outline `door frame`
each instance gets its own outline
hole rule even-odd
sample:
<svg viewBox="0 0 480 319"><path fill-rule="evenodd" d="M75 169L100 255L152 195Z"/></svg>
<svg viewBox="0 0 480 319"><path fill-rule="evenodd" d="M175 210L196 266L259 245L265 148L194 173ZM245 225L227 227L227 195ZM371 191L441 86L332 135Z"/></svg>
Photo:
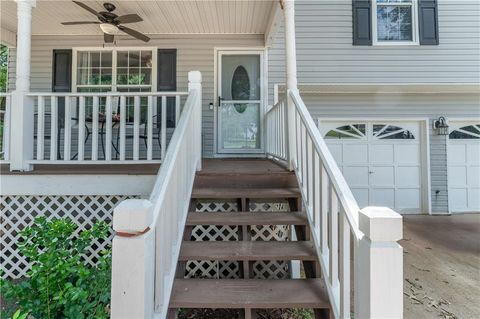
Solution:
<svg viewBox="0 0 480 319"><path fill-rule="evenodd" d="M319 117L317 121L318 128L324 122L338 122L342 121L347 122L357 121L364 122L380 121L391 122L415 122L419 123L420 137L419 144L420 142L420 152L421 156L420 161L420 191L421 200L420 207L421 211L420 214L432 214L431 207L431 192L430 157L430 147L429 136L430 122L429 118L421 117L423 118L410 118L388 117Z"/></svg>
<svg viewBox="0 0 480 319"><path fill-rule="evenodd" d="M264 115L268 101L268 60L267 49L264 47L214 47L214 93L212 102L214 114L214 152L213 156L216 158L241 158L239 157L252 158L265 157L264 142ZM219 109L218 102L219 84L218 82L221 77L220 55L242 55L257 54L260 56L261 94L261 103L259 112L260 130L260 148L258 151L249 153L243 153L244 151L233 152L229 153L220 153L218 140L219 134L218 130L219 124L219 117L218 113Z"/></svg>

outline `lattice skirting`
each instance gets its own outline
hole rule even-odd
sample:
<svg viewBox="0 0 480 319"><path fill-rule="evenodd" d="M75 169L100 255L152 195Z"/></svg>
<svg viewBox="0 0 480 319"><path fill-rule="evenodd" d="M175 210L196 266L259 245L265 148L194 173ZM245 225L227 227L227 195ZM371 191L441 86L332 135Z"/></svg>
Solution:
<svg viewBox="0 0 480 319"><path fill-rule="evenodd" d="M241 278L241 270L240 263L235 261L189 261L186 264L185 278L229 279ZM193 228L192 233L191 240L198 241L239 241L239 230L237 226L210 226L197 226ZM289 262L283 261L257 261L253 263L253 277L257 279L283 279L290 277L290 266ZM290 227L286 226L252 226L250 232L251 240L270 241L285 241L290 239ZM234 212L238 211L238 205L236 200L202 200L197 203L196 212ZM290 211L288 201L262 199L249 202L249 211L253 213L270 212Z"/></svg>
<svg viewBox="0 0 480 319"><path fill-rule="evenodd" d="M140 196L104 196L106 195L96 196L89 195L85 196L23 196L0 196L0 248L1 252L0 265L3 272L3 277L14 279L25 276L30 266L26 259L18 252L17 245L20 235L20 231L25 227L31 225L36 217L44 216L48 218L62 218L67 217L73 220L78 226L77 233L82 230L90 228L96 221L104 221L110 224L112 220L113 209L120 201L130 198L137 198ZM95 241L90 248L90 253L86 258L87 262L94 264L102 250L111 243L113 232L108 241L104 242Z"/></svg>

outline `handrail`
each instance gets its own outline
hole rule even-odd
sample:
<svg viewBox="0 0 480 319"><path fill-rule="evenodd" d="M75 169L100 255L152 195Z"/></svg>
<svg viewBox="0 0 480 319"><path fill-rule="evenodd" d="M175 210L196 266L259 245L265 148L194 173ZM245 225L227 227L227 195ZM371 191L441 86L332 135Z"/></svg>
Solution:
<svg viewBox="0 0 480 319"><path fill-rule="evenodd" d="M287 111L285 100L281 100L265 112L264 121L265 119L265 126L267 130L265 141L265 149L267 157L272 158L284 163L287 163L287 154L288 150L287 141L287 131L286 127Z"/></svg>
<svg viewBox="0 0 480 319"><path fill-rule="evenodd" d="M80 97L78 96L91 97L100 96L105 97L109 96L114 97L119 97L124 96L128 97L133 96L139 96L143 97L150 96L165 96L169 97L182 96L187 96L190 92L166 92L161 91L159 92L94 92L96 93L88 92L63 92L65 93L59 92L30 92L26 94L26 96L33 97L43 96L44 97Z"/></svg>
<svg viewBox="0 0 480 319"><path fill-rule="evenodd" d="M112 278L112 318L166 318L181 244L192 192L196 171L201 169L201 134L202 112L201 73L192 70L189 74L189 94L184 105L179 121L171 139L156 178L149 200L135 199L122 201L114 210L113 227L116 233L113 243Z"/></svg>

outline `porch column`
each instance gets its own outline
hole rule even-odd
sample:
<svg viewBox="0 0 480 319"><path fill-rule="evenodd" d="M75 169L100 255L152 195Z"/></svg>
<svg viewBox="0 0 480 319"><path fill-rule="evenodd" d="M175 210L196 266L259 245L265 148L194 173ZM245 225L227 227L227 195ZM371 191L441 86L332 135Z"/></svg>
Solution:
<svg viewBox="0 0 480 319"><path fill-rule="evenodd" d="M287 92L286 96L287 108L288 159L288 167L291 171L294 168L293 163L295 156L294 148L291 146L295 145L296 138L294 129L295 107L291 98L288 92L291 91L298 91L297 82L296 48L295 33L295 0L283 0L282 3L284 13L285 35L285 44L286 82L286 88Z"/></svg>
<svg viewBox="0 0 480 319"><path fill-rule="evenodd" d="M36 0L15 0L17 4L17 38L16 61L16 84L15 91L12 92L11 123L11 132L10 136L11 140L10 163L10 170L28 171L32 169L32 165L28 164L27 161L33 159L33 129L34 119L33 100L26 96L30 90L31 49L31 30L32 10L36 5Z"/></svg>

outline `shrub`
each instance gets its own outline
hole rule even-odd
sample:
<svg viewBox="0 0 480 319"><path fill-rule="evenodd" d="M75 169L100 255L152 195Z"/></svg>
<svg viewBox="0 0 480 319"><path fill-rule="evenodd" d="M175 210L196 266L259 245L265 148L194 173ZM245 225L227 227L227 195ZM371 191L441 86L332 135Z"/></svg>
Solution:
<svg viewBox="0 0 480 319"><path fill-rule="evenodd" d="M110 248L102 254L94 268L85 262L84 256L90 253L88 249L94 240L104 241L108 239L108 225L103 222L96 223L91 229L82 231L76 236L77 227L70 219L54 219L50 221L42 217L35 220L33 225L24 229L21 233L21 240L19 244L19 250L32 265L27 278L16 284L5 280L1 280L2 293L5 298L15 300L21 313L28 313L35 318L109 318L108 309L110 298L111 255Z"/></svg>

